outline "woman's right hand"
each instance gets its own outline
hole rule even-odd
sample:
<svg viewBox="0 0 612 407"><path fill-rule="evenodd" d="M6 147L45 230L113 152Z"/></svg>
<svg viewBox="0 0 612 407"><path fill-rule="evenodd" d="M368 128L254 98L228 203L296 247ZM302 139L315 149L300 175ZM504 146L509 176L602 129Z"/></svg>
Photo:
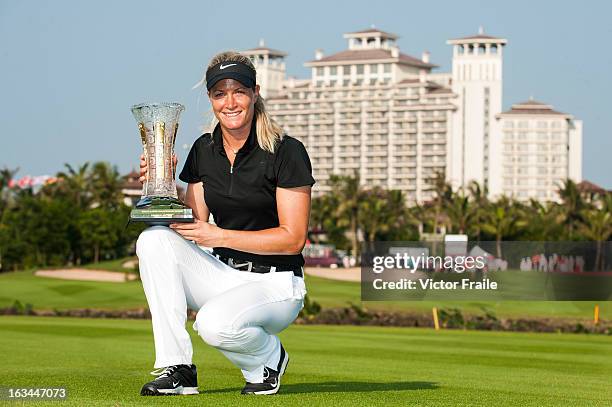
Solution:
<svg viewBox="0 0 612 407"><path fill-rule="evenodd" d="M144 154L141 154L140 159L140 175L139 180L142 185L146 181L148 177L148 165L146 160ZM178 160L177 156L174 153L172 158L173 164L173 178L176 171L177 164Z"/></svg>
<svg viewBox="0 0 612 407"><path fill-rule="evenodd" d="M141 154L140 159L140 175L139 180L141 184L144 184L147 178L148 168L147 162L144 155L145 154Z"/></svg>

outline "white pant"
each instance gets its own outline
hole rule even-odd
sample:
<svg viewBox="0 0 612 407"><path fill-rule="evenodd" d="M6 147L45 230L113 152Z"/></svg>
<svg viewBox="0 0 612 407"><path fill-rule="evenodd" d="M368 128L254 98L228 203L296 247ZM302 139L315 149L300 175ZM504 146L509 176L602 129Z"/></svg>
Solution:
<svg viewBox="0 0 612 407"><path fill-rule="evenodd" d="M294 320L303 306L303 299L306 292L303 278L293 276L292 272L276 272L260 274L236 270L223 263L209 252L202 249L167 227L155 226L144 231L138 238L137 245L141 278L151 313L156 354L155 368L179 364L191 364L193 349L185 324L187 315L187 306L198 311L193 327L208 344L218 349L233 363L241 369L246 380L250 382L263 382L263 366L276 368L280 357L280 342L276 334L288 327Z"/></svg>

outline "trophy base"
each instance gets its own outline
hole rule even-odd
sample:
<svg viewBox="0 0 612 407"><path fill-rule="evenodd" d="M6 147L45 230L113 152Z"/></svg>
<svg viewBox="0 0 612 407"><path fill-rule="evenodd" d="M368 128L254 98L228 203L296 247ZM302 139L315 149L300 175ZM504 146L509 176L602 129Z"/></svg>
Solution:
<svg viewBox="0 0 612 407"><path fill-rule="evenodd" d="M170 197L145 197L136 204L136 208L131 211L130 216L130 221L144 222L150 225L162 225L166 226L172 223L192 223L194 220L192 209L188 208L177 199Z"/></svg>

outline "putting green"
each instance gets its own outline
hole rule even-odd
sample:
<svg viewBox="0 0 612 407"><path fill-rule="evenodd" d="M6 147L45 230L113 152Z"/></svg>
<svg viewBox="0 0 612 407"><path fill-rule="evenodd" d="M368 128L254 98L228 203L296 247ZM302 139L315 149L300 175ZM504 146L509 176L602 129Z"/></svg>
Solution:
<svg viewBox="0 0 612 407"><path fill-rule="evenodd" d="M154 358L150 321L104 320L0 316L0 354L3 360L0 386L29 387L66 386L69 398L60 405L80 406L141 405L246 405L332 405L336 406L375 405L497 406L508 405L534 406L561 405L600 406L612 404L612 394L609 389L612 372L612 337L591 335L511 333L463 331L436 331L425 329L365 327L293 326L280 335L292 358L279 395L268 397L246 397L238 395L243 383L240 373L217 351L209 347L189 328L194 346L194 360L199 370L200 395L152 398L138 396L139 387L151 378L148 374Z"/></svg>

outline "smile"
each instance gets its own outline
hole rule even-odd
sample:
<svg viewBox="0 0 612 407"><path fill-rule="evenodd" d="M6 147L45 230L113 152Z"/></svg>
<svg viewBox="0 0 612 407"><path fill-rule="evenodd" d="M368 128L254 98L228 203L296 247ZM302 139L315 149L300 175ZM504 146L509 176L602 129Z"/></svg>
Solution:
<svg viewBox="0 0 612 407"><path fill-rule="evenodd" d="M224 112L223 114L227 117L235 117L237 116L242 112L240 111L236 112Z"/></svg>

